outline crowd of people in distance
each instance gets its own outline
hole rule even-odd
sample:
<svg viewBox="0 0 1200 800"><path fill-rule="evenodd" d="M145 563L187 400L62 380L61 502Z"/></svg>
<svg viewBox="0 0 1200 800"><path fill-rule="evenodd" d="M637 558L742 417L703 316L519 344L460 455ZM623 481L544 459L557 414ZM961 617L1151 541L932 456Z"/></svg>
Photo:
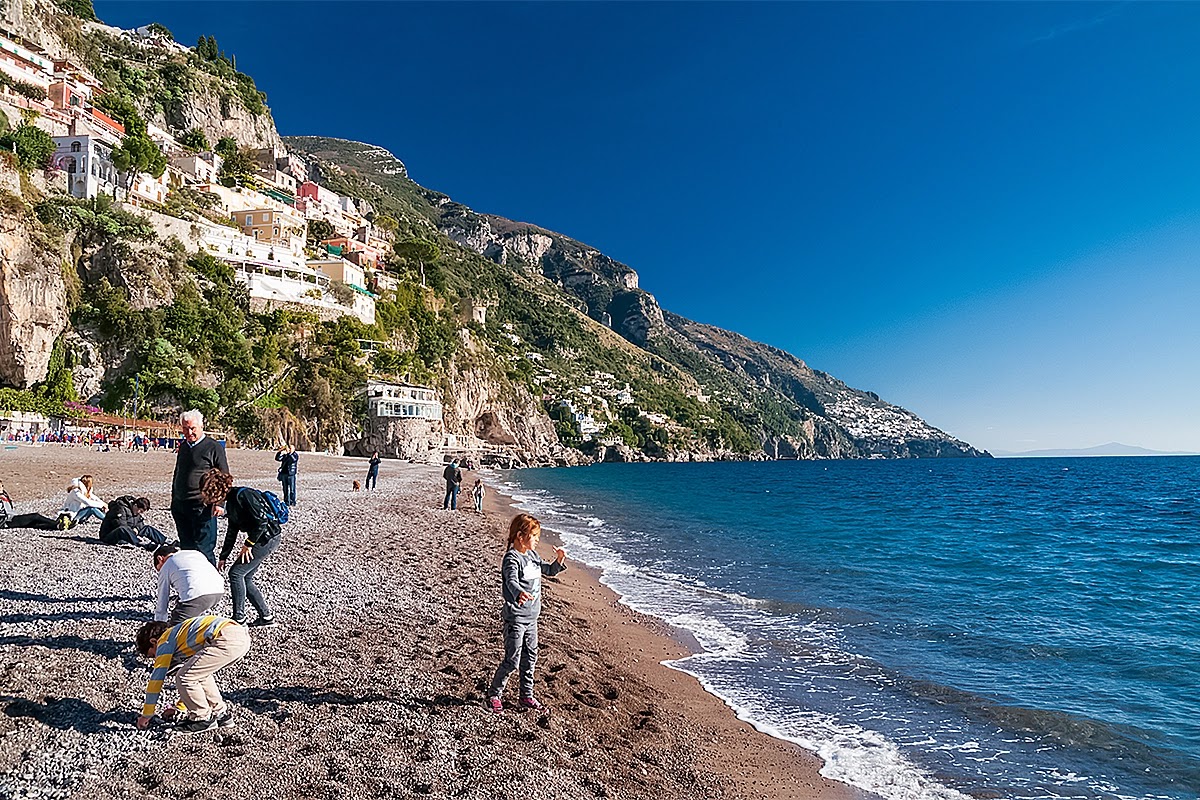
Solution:
<svg viewBox="0 0 1200 800"><path fill-rule="evenodd" d="M284 499L252 487L235 485L223 444L205 435L202 412L191 410L180 415L181 432L171 486L170 510L179 540L172 543L143 517L152 507L146 497L121 496L107 503L95 493L95 478L87 474L71 481L57 519L40 514L14 514L12 499L0 484L0 528L68 529L94 519L99 522L98 540L107 544L130 544L149 549L157 580L152 619L140 626L135 637L136 651L153 662L137 727L146 729L157 717L182 732L196 733L234 725L234 712L221 695L215 675L251 652L250 629L276 626L275 614L256 582L257 570L280 549L289 507L295 506L299 455L290 444L275 452ZM493 713L503 712L502 693L511 674L519 672L518 708L542 709L534 693L534 674L538 653L538 624L542 600L541 579L566 570L565 551L556 547L554 561L544 561L538 553L541 523L530 514L517 514L509 528L506 552L500 565L504 655L493 676L484 706ZM445 468L446 494L442 508L455 509L463 475L456 460ZM369 460L366 487L376 489L381 458L376 450ZM162 703L164 681L174 672L179 703ZM477 477L471 492L475 512L482 513L485 485ZM225 599L227 567L231 614L228 618L213 611ZM223 517L228 524L218 557L218 520ZM255 610L255 619L247 619L248 606Z"/></svg>

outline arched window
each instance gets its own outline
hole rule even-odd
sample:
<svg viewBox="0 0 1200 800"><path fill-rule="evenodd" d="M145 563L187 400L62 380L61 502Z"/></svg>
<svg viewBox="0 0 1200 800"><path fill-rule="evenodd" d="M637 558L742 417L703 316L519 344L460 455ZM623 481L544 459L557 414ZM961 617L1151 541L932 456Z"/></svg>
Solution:
<svg viewBox="0 0 1200 800"><path fill-rule="evenodd" d="M71 152L76 153L81 152L81 144L78 140L71 143Z"/></svg>

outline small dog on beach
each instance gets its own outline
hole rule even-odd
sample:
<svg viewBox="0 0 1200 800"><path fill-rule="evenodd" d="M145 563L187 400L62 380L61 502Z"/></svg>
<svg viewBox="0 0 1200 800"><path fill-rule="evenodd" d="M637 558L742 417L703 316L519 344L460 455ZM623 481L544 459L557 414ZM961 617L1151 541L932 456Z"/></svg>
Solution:
<svg viewBox="0 0 1200 800"><path fill-rule="evenodd" d="M352 490L356 492L361 490L361 484L359 480L353 480Z"/></svg>

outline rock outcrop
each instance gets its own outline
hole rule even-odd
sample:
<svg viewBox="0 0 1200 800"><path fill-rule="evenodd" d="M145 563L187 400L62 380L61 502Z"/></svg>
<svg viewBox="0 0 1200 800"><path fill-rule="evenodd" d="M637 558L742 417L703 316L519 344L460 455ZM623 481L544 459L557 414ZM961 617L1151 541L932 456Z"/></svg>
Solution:
<svg viewBox="0 0 1200 800"><path fill-rule="evenodd" d="M22 202L12 194L4 194L4 208L0 210L0 384L25 389L46 378L54 342L68 326L68 300L63 265L69 265L69 256L46 241L36 222L30 220Z"/></svg>

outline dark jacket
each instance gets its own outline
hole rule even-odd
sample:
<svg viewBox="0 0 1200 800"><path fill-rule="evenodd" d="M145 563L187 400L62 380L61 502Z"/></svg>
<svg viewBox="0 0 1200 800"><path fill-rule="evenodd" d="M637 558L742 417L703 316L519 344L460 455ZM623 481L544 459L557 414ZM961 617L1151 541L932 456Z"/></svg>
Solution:
<svg viewBox="0 0 1200 800"><path fill-rule="evenodd" d="M225 450L222 444L207 435L193 446L180 439L172 485L172 504L182 504L187 505L201 503L199 487L201 477L212 468L219 468L226 472L229 471Z"/></svg>
<svg viewBox="0 0 1200 800"><path fill-rule="evenodd" d="M446 467L443 473L443 476L448 485L455 484L461 484L462 480L462 472L453 464Z"/></svg>
<svg viewBox="0 0 1200 800"><path fill-rule="evenodd" d="M134 496L121 496L111 501L105 517L101 523L98 535L101 541L109 542L117 540L114 535L118 528L127 527L139 533L146 525L141 514L135 513L133 509Z"/></svg>
<svg viewBox="0 0 1200 800"><path fill-rule="evenodd" d="M280 534L281 530L280 526L274 519L269 503L259 490L249 487L234 487L227 496L225 509L228 526L219 560L226 560L231 553L239 533L244 531L246 535L246 543L252 546L272 539Z"/></svg>
<svg viewBox="0 0 1200 800"><path fill-rule="evenodd" d="M293 476L297 474L299 454L295 452L277 452L274 459L281 464L278 473L278 477L281 481L285 476Z"/></svg>
<svg viewBox="0 0 1200 800"><path fill-rule="evenodd" d="M377 475L378 473L381 460L379 456L373 456L370 460L368 474L373 475Z"/></svg>

